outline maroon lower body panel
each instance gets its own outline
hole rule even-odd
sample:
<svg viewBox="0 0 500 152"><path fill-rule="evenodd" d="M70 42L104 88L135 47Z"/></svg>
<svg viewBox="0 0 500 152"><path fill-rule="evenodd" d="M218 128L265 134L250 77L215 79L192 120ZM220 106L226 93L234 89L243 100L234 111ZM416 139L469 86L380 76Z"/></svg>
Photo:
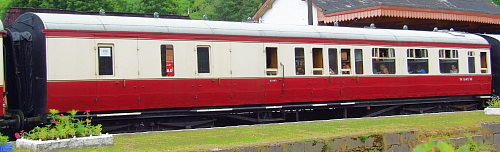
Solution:
<svg viewBox="0 0 500 152"><path fill-rule="evenodd" d="M491 75L471 76L455 75L457 76L388 76L370 77L366 76L360 77L324 77L290 78L224 79L174 79L152 80L115 80L93 81L72 81L48 82L48 109L58 109L62 111L68 111L72 109L81 110L104 111L173 108L186 107L227 106L265 104L275 104L301 102L318 102L323 101L354 100L425 97L471 95L479 95L490 94L491 88Z"/></svg>

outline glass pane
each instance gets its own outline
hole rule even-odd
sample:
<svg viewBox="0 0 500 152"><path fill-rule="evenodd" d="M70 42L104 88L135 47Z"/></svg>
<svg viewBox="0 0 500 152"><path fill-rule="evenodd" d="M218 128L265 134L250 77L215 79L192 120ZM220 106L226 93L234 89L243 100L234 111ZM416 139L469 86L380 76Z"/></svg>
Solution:
<svg viewBox="0 0 500 152"><path fill-rule="evenodd" d="M355 49L355 68L356 74L363 74L363 57L362 50L360 49Z"/></svg>
<svg viewBox="0 0 500 152"><path fill-rule="evenodd" d="M304 48L295 48L295 63L296 75L305 75L305 65L304 52Z"/></svg>
<svg viewBox="0 0 500 152"><path fill-rule="evenodd" d="M475 73L475 58L473 57L468 57L468 63L469 73Z"/></svg>
<svg viewBox="0 0 500 152"><path fill-rule="evenodd" d="M350 49L341 49L341 58L342 70L341 68L342 74L350 74L351 68L351 62Z"/></svg>
<svg viewBox="0 0 500 152"><path fill-rule="evenodd" d="M426 59L408 59L408 73L411 74L427 74L428 68L428 60Z"/></svg>
<svg viewBox="0 0 500 152"><path fill-rule="evenodd" d="M456 73L460 72L458 70L458 60L450 60L440 59L440 72L443 73Z"/></svg>
<svg viewBox="0 0 500 152"><path fill-rule="evenodd" d="M337 55L337 49L333 49L331 47L328 51L329 59L329 71L330 75L334 75L338 74L338 67L337 60L338 62Z"/></svg>
<svg viewBox="0 0 500 152"><path fill-rule="evenodd" d="M198 47L197 49L198 73L210 73L210 69L209 52L209 48L207 47Z"/></svg>
<svg viewBox="0 0 500 152"><path fill-rule="evenodd" d="M373 62L373 73L376 74L395 74L395 59L373 59L372 64Z"/></svg>
<svg viewBox="0 0 500 152"><path fill-rule="evenodd" d="M112 47L98 47L98 53L99 71L99 75L113 75L113 68Z"/></svg>

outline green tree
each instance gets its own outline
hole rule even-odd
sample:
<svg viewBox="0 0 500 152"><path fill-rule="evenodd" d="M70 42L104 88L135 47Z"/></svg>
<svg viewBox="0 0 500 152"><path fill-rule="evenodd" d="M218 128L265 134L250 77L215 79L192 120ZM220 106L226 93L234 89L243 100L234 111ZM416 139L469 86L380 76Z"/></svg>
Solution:
<svg viewBox="0 0 500 152"><path fill-rule="evenodd" d="M500 5L500 0L493 0L495 4Z"/></svg>

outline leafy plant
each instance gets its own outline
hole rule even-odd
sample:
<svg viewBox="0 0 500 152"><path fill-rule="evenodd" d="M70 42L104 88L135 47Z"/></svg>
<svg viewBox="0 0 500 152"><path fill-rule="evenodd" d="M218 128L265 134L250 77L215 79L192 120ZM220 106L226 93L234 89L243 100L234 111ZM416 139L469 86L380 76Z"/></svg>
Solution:
<svg viewBox="0 0 500 152"><path fill-rule="evenodd" d="M90 117L90 111L88 110L83 113L87 116L85 120L74 118L78 112L77 110L68 111L68 115L60 114L58 110L50 109L48 115L50 119L51 123L42 127L36 127L30 131L26 133L23 131L15 134L17 138L25 138L35 140L45 140L62 139L74 137L81 137L93 135L100 135L102 130L102 125L100 124L96 125L92 125Z"/></svg>
<svg viewBox="0 0 500 152"><path fill-rule="evenodd" d="M460 147L457 149L455 149L451 143L442 141L436 142L431 139L427 142L416 146L412 151L415 152L427 152L431 151L433 152L438 150L442 152L470 152L470 147L467 146L469 145L464 145Z"/></svg>
<svg viewBox="0 0 500 152"><path fill-rule="evenodd" d="M0 134L0 145L4 145L7 144L8 140L9 142L9 137L8 136L4 136L1 132Z"/></svg>
<svg viewBox="0 0 500 152"><path fill-rule="evenodd" d="M488 107L495 108L500 108L500 100L498 96L494 96L496 97L492 97L489 101L485 102L488 104Z"/></svg>

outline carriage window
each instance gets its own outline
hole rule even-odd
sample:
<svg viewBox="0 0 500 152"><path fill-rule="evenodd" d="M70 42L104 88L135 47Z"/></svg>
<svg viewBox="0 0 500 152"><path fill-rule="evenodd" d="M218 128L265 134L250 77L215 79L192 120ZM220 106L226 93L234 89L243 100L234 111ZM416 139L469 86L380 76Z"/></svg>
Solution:
<svg viewBox="0 0 500 152"><path fill-rule="evenodd" d="M270 76L272 76L277 75L278 69L278 61L277 48L273 47L266 47L266 74Z"/></svg>
<svg viewBox="0 0 500 152"><path fill-rule="evenodd" d="M351 62L350 49L341 49L341 63L342 65L341 70L342 74L351 74Z"/></svg>
<svg viewBox="0 0 500 152"><path fill-rule="evenodd" d="M481 63L481 73L486 73L488 72L487 61L487 54L486 52L482 52L480 53Z"/></svg>
<svg viewBox="0 0 500 152"><path fill-rule="evenodd" d="M459 72L458 67L459 69L458 60L458 51L456 50L446 50L442 49L440 50L439 51L439 56L440 72L443 73L457 73Z"/></svg>
<svg viewBox="0 0 500 152"><path fill-rule="evenodd" d="M373 47L372 52L373 73L374 74L395 74L395 50L392 48L374 48Z"/></svg>
<svg viewBox="0 0 500 152"><path fill-rule="evenodd" d="M323 50L320 48L313 48L312 52L313 54L313 74L316 75L322 75L323 73Z"/></svg>
<svg viewBox="0 0 500 152"><path fill-rule="evenodd" d="M473 51L469 51L468 54L468 67L469 73L475 73L475 52Z"/></svg>
<svg viewBox="0 0 500 152"><path fill-rule="evenodd" d="M305 63L304 52L304 48L295 48L295 63L296 75L305 75Z"/></svg>
<svg viewBox="0 0 500 152"><path fill-rule="evenodd" d="M337 49L333 48L329 48L331 49L328 49L329 63L329 74L332 75L336 75L338 72L338 65L337 60L338 62L337 55Z"/></svg>
<svg viewBox="0 0 500 152"><path fill-rule="evenodd" d="M113 59L112 55L113 55L112 47L108 46L100 46L102 47L98 47L98 53L99 71L99 75L113 75Z"/></svg>
<svg viewBox="0 0 500 152"><path fill-rule="evenodd" d="M161 60L162 76L174 76L174 58L173 49L173 45L161 45Z"/></svg>
<svg viewBox="0 0 500 152"><path fill-rule="evenodd" d="M363 60L362 49L356 49L354 50L355 56L355 70L356 74L363 74Z"/></svg>
<svg viewBox="0 0 500 152"><path fill-rule="evenodd" d="M428 50L426 49L407 49L408 67L408 73L411 74L427 74L428 68Z"/></svg>
<svg viewBox="0 0 500 152"><path fill-rule="evenodd" d="M210 62L209 47L205 46L201 46L197 47L197 53L198 73L210 73Z"/></svg>

